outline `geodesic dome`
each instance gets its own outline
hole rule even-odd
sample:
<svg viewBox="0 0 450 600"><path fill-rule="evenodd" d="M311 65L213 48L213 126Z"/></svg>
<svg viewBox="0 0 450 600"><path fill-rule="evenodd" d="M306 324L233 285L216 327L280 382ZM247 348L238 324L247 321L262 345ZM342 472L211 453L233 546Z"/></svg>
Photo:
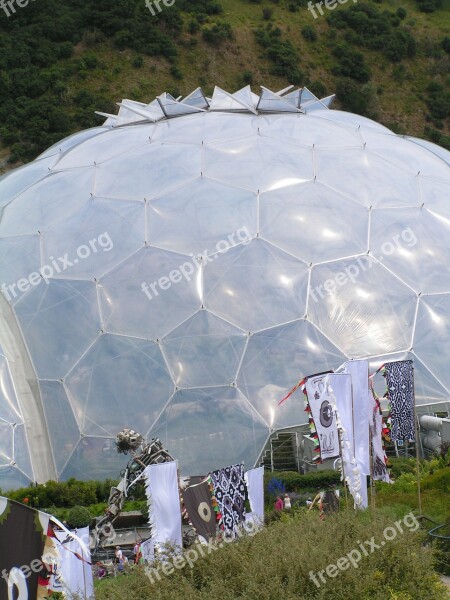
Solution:
<svg viewBox="0 0 450 600"><path fill-rule="evenodd" d="M450 340L450 153L430 143L400 136L361 116L328 109L331 97L320 101L306 89L275 94L264 88L258 97L247 88L231 95L217 87L212 98L205 98L200 89L180 102L165 93L149 105L123 100L118 116L108 115L105 125L69 137L29 164L0 179L0 346L0 374L0 487L13 486L32 480L114 477L125 459L116 454L113 441L118 430L129 426L148 438L159 437L186 474L199 474L243 459L248 469L256 462L272 429L306 422L301 399L295 396L276 410L276 403L303 375L336 368L348 358L369 357L374 368L386 360L414 358L417 404L429 410L448 409L450 378L446 353Z"/></svg>

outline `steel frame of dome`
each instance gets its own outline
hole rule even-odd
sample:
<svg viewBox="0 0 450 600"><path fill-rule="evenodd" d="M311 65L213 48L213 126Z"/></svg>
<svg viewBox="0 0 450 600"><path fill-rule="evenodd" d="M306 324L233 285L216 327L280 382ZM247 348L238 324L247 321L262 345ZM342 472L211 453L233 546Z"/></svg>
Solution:
<svg viewBox="0 0 450 600"><path fill-rule="evenodd" d="M104 256L88 268L50 278L49 285L27 291L17 299L0 296L0 427L5 433L0 442L0 474L5 486L72 476L102 477L114 474L118 466L113 444L113 416L134 420L127 424L149 435L159 435L182 464L187 448L197 445L196 460L188 459L187 468L202 472L243 456L256 461L274 426L284 427L304 422L300 399L292 400L275 412L276 401L306 372L336 367L348 358L368 357L374 369L387 359L415 358L416 396L421 410L449 409L450 376L446 373L444 349L450 330L450 273L447 267L450 249L444 238L450 227L450 153L427 141L400 137L363 116L328 110L334 96L320 100L306 88L273 92L264 87L258 97L248 86L231 95L217 86L211 99L199 88L182 100L165 93L149 104L122 100L118 115L99 113L107 118L103 126L75 134L43 153L36 161L0 178L0 282L13 281L24 265L31 271L67 251L67 237L75 229L80 240L85 229L106 226L89 208L96 202L123 244L110 264ZM158 333L157 319L142 319L143 309L121 297L130 262L154 248L156 255L146 263L147 274L167 273L187 256L198 256L196 280L183 283L181 316L171 320L165 307L166 331ZM210 266L201 255L204 246L244 220L251 242L239 241ZM109 357L112 362L131 356L125 367L132 372L134 403L126 412L114 395L122 386L123 367L103 373L112 383L95 377ZM359 260L358 280L317 302L310 300L322 282L332 280ZM291 191L296 190L308 217L323 226L324 241L308 229L291 227L296 208ZM401 234L406 221L418 243L384 256L381 246ZM173 224L180 207L178 192L200 198L200 207ZM205 234L213 208L207 198L218 197L223 224L209 237ZM235 121L215 119L221 136L209 136L204 115L236 113ZM67 345L44 338L47 331L68 335L70 319L78 324L77 332ZM249 297L227 309L222 297L234 288L234 292L247 289ZM151 412L146 391L156 376L161 394ZM191 152L181 153L180 182L171 187L170 178L183 145ZM90 397L110 393L114 409L90 403ZM123 166L119 159L130 154L134 180L127 179L130 164ZM277 284L263 286L268 273L279 275ZM169 228L156 216L168 208ZM206 427L192 432L191 416ZM150 363L157 366L150 378L144 367ZM373 296L366 313L361 308L369 294ZM380 324L377 302L389 326ZM206 457L199 454L207 436ZM109 312L108 303L117 299L117 307ZM187 127L170 128L175 119ZM149 199L140 193L144 187L151 191ZM146 169L157 161L158 172ZM248 313L250 296L256 309ZM236 153L243 170L237 173ZM191 232L183 238L183 226ZM363 270L361 260L371 263ZM109 163L110 175L102 170Z"/></svg>

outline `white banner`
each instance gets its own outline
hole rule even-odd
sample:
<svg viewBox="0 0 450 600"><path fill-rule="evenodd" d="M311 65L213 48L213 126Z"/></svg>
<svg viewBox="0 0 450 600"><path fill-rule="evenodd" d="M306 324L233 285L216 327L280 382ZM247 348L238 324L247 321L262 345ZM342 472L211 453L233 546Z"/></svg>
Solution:
<svg viewBox="0 0 450 600"><path fill-rule="evenodd" d="M257 520L264 524L264 467L260 467L247 471L244 475L245 481L247 485L248 496L251 509L251 514L256 516Z"/></svg>
<svg viewBox="0 0 450 600"><path fill-rule="evenodd" d="M89 549L89 527L84 527L76 530L72 533L84 542L84 547L65 531L54 530L57 540L56 544L60 560L52 589L55 591L63 591L66 597L72 598L73 597L82 600L89 600L94 599L94 587L90 553ZM58 588L62 584L62 590Z"/></svg>
<svg viewBox="0 0 450 600"><path fill-rule="evenodd" d="M329 374L315 375L307 378L305 385L312 416L316 428L322 459L331 458L339 456L339 443L335 417L332 408L325 381Z"/></svg>
<svg viewBox="0 0 450 600"><path fill-rule="evenodd" d="M177 463L173 461L169 462L147 466L145 470L146 488L147 497L149 505L149 520L151 527L152 535L152 539L155 545L155 550L160 549L164 544L168 544L182 548L181 519L180 501L179 494L177 467Z"/></svg>
<svg viewBox="0 0 450 600"><path fill-rule="evenodd" d="M354 450L355 457L362 474L370 476L369 430L370 412L370 405L368 401L368 391L369 387L368 380L368 361L364 359L360 360L349 361L344 365L345 373L351 374L352 380L353 414Z"/></svg>

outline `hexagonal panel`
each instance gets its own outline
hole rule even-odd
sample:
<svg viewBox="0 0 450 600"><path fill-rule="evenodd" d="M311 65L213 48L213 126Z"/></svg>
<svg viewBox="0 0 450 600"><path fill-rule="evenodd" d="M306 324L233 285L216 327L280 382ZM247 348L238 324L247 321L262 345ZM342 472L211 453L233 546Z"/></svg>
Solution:
<svg viewBox="0 0 450 600"><path fill-rule="evenodd" d="M108 437L114 436L125 426L141 432L148 430L153 424L173 391L173 383L158 345L148 341L106 334L101 336L66 377L65 382L70 395L70 400L82 433L88 435Z"/></svg>
<svg viewBox="0 0 450 600"><path fill-rule="evenodd" d="M409 349L411 345L417 298L414 292L372 258L365 256L318 265L312 269L308 307L308 315L326 336L335 343L351 358L359 358Z"/></svg>
<svg viewBox="0 0 450 600"><path fill-rule="evenodd" d="M443 177L445 178L449 176L449 170L444 161L437 159L431 152L400 136L390 135L388 140L386 140L386 134L369 131L364 133L364 138L372 152L384 157L386 156L386 147L389 146L389 161L393 164L415 175L419 173L426 176Z"/></svg>
<svg viewBox="0 0 450 600"><path fill-rule="evenodd" d="M121 157L114 158L101 163L96 170L95 195L102 197L136 200L150 199L156 197L163 192L198 177L201 172L201 146L175 144L167 145L155 143L149 145L128 153L125 160Z"/></svg>
<svg viewBox="0 0 450 600"><path fill-rule="evenodd" d="M200 308L201 304L201 293L199 294L200 277L198 265L189 257L155 248L143 248L99 281L99 294L103 319L103 328L108 332L153 339L161 338Z"/></svg>
<svg viewBox="0 0 450 600"><path fill-rule="evenodd" d="M246 333L207 311L202 310L183 323L163 339L161 344L170 365L176 385L180 387L194 387L223 385L232 383L235 379L237 371L247 339Z"/></svg>
<svg viewBox="0 0 450 600"><path fill-rule="evenodd" d="M262 240L255 239L250 244L232 249L220 256L213 262L204 266L204 299L206 307L218 315L228 320L247 331L253 331L298 318L305 314L308 267L299 260Z"/></svg>
<svg viewBox="0 0 450 600"><path fill-rule="evenodd" d="M366 208L344 196L335 190L317 182L306 182L306 183L264 193L260 197L260 233L263 238L309 263L330 260L364 252L367 248L369 212Z"/></svg>
<svg viewBox="0 0 450 600"><path fill-rule="evenodd" d="M54 381L44 381L40 380L39 386L47 424L48 430L50 436L54 460L58 475L59 474L75 448L80 438L80 431L64 388L60 382Z"/></svg>
<svg viewBox="0 0 450 600"><path fill-rule="evenodd" d="M448 367L447 355L448 349L448 341L450 333L450 294L443 294L441 295L422 296L419 300L419 304L416 323L414 339L414 351L432 373L436 375L441 383L448 388L450 388L450 371Z"/></svg>
<svg viewBox="0 0 450 600"><path fill-rule="evenodd" d="M239 390L230 387L178 390L156 424L149 432L149 437L159 437L170 451L172 455L177 457L183 474L190 475L205 475L211 470L244 461L246 469L252 468L269 434L268 427L252 408L244 396Z"/></svg>
<svg viewBox="0 0 450 600"><path fill-rule="evenodd" d="M34 365L38 377L56 379L64 376L94 340L100 330L100 320L95 283L80 281L49 280L48 285L43 281L26 293L15 306L15 313Z"/></svg>
<svg viewBox="0 0 450 600"><path fill-rule="evenodd" d="M115 157L119 157L149 144L151 136L155 127L153 124L145 124L140 127L136 127L131 130L125 129L117 129L107 130L101 135L82 140L77 144L63 153L54 167L54 170L68 169L83 166L92 166L108 160Z"/></svg>
<svg viewBox="0 0 450 600"><path fill-rule="evenodd" d="M265 117L236 113L231 120L228 114L216 112L214 113L199 113L184 116L180 119L171 119L159 122L152 136L152 142L162 142L186 144L198 144L216 142L231 139L238 139L255 133Z"/></svg>
<svg viewBox="0 0 450 600"><path fill-rule="evenodd" d="M442 265L450 263L450 222L436 216L425 208L374 210L371 217L370 247L373 255L378 257L384 264L417 292L430 293L450 291L450 272L443 270Z"/></svg>
<svg viewBox="0 0 450 600"><path fill-rule="evenodd" d="M317 180L324 183L366 206L381 208L404 206L420 206L422 203L420 199L417 178L408 172L403 171L390 163L387 157L383 158L371 153L368 148L360 149L347 149L340 152L330 149L317 149L314 154Z"/></svg>
<svg viewBox="0 0 450 600"><path fill-rule="evenodd" d="M68 172L50 173L14 199L3 211L0 222L0 237L10 237L22 235L31 235L48 230L54 224L63 221L76 212L87 203L94 188L94 168L82 168Z"/></svg>
<svg viewBox="0 0 450 600"><path fill-rule="evenodd" d="M329 123L324 128L322 122L313 116L301 114L296 115L290 114L285 114L281 115L271 115L270 120L266 123L262 123L259 127L260 135L281 140L283 139L289 142L310 147L344 148L345 147L362 147L363 143L361 136L356 130L337 123Z"/></svg>
<svg viewBox="0 0 450 600"><path fill-rule="evenodd" d="M41 266L40 237L36 235L0 239L0 290L8 302L13 305L17 302L26 290L27 284L20 280L27 279L30 274L39 270Z"/></svg>
<svg viewBox="0 0 450 600"><path fill-rule="evenodd" d="M418 177L419 181L421 196L424 203L424 207L433 213L438 215L444 218L443 222L448 225L450 221L450 206L449 202L450 194L450 173L447 180L422 177Z"/></svg>
<svg viewBox="0 0 450 600"><path fill-rule="evenodd" d="M204 254L206 249L210 255L217 251L224 251L229 247L238 244L255 236L257 221L257 201L256 194L237 188L215 182L204 176L164 194L148 203L146 216L148 241L151 245L186 254Z"/></svg>
<svg viewBox="0 0 450 600"><path fill-rule="evenodd" d="M263 191L279 189L313 179L312 149L298 147L276 140L253 135L245 138L208 144L204 146L204 164L203 173L209 177L225 183L231 182L251 191Z"/></svg>
<svg viewBox="0 0 450 600"><path fill-rule="evenodd" d="M98 278L111 269L144 245L145 236L144 213L144 204L139 202L99 199L90 199L88 204L71 217L56 227L50 228L43 236L43 265L54 265L54 277L67 279Z"/></svg>
<svg viewBox="0 0 450 600"><path fill-rule="evenodd" d="M259 332L251 336L246 350L237 381L238 386L266 421L274 428L303 423L307 420L304 411L303 396L299 390L277 409L277 404L304 376L336 368L346 360L345 355L324 336L309 322L303 319L298 321Z"/></svg>
<svg viewBox="0 0 450 600"><path fill-rule="evenodd" d="M49 169L54 162L52 158L37 160L7 173L0 177L0 181L2 192L0 199L0 208L7 205L10 202L19 194L40 180L46 177L49 173Z"/></svg>
<svg viewBox="0 0 450 600"><path fill-rule="evenodd" d="M117 478L117 474L125 467L130 458L122 454L118 454L115 445L115 440L111 438L82 437L60 476L60 480L63 481L73 477L79 480L88 480L95 479L103 481L108 478Z"/></svg>

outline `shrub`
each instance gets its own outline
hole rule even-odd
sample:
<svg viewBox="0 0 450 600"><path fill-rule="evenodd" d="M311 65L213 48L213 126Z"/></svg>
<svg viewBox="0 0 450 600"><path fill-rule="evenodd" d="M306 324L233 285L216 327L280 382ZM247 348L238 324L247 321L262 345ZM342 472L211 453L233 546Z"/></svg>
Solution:
<svg viewBox="0 0 450 600"><path fill-rule="evenodd" d="M400 600L445 600L448 596L433 569L433 553L431 549L421 547L425 535L403 526L403 532L381 546L385 528L395 525L392 517L344 510L321 521L317 512L295 514L290 517L283 515L254 536L244 537L237 543L228 544L194 562L192 568L177 569L170 576L150 579L142 569L136 569L127 577L113 578L100 582L96 590L96 600L118 600L124 597L180 600L187 598L191 600L203 600L212 596L229 600L238 598L242 600L268 599L341 600L358 599L384 600L388 598ZM361 558L355 569L350 564L333 579L325 575L325 582L317 587L310 576L311 571L316 574L356 549L367 540L368 555ZM373 538L380 547L370 552L369 541Z"/></svg>
<svg viewBox="0 0 450 600"><path fill-rule="evenodd" d="M74 528L85 527L91 524L92 517L88 509L82 506L76 506L70 510L67 517L67 523L69 527Z"/></svg>
<svg viewBox="0 0 450 600"><path fill-rule="evenodd" d="M205 27L202 34L204 40L214 46L220 46L224 41L233 39L233 34L231 25L225 21L218 21L211 26Z"/></svg>
<svg viewBox="0 0 450 600"><path fill-rule="evenodd" d="M333 67L332 71L334 74L352 78L359 82L364 83L370 80L371 74L370 68L365 63L364 57L362 53L356 51L344 44L340 44L334 47L333 54L338 60L340 65Z"/></svg>
<svg viewBox="0 0 450 600"><path fill-rule="evenodd" d="M133 59L132 64L132 66L135 68L141 68L143 65L144 61L142 56L137 56Z"/></svg>
<svg viewBox="0 0 450 600"><path fill-rule="evenodd" d="M316 31L312 26L308 25L307 25L302 28L301 32L303 37L308 41L312 41L312 42L317 40L317 35Z"/></svg>
<svg viewBox="0 0 450 600"><path fill-rule="evenodd" d="M404 20L405 19L407 15L407 11L402 7L399 7L396 12L396 15L402 20Z"/></svg>

